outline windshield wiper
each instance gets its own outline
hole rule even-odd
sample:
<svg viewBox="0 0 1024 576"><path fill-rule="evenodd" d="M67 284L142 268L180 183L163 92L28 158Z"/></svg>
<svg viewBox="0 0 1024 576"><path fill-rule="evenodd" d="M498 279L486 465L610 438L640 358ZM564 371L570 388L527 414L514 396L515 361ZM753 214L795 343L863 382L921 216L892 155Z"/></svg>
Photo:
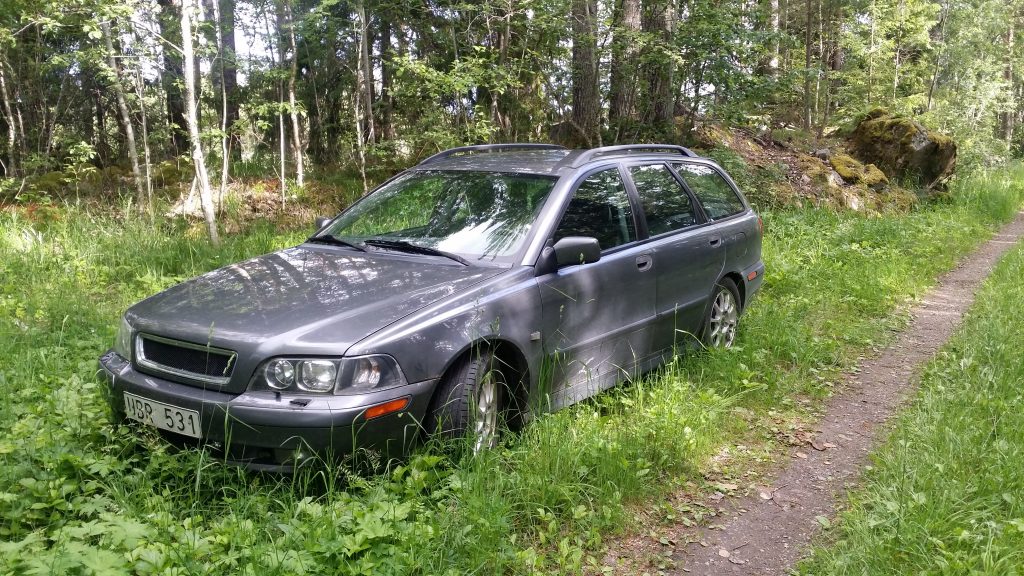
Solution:
<svg viewBox="0 0 1024 576"><path fill-rule="evenodd" d="M372 238L364 240L364 244L399 251L446 257L466 266L471 266L470 262L459 255L431 247L422 245L415 244L402 240L393 240L378 238Z"/></svg>
<svg viewBox="0 0 1024 576"><path fill-rule="evenodd" d="M342 246L349 247L362 252L367 250L363 247L330 234L325 234L318 236L314 236L307 238L306 242L315 243L319 243Z"/></svg>

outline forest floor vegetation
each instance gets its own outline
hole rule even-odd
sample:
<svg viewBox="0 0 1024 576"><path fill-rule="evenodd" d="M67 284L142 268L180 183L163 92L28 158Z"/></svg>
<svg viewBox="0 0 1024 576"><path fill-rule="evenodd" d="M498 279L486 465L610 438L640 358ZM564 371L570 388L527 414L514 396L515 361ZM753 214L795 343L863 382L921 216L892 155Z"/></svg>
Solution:
<svg viewBox="0 0 1024 576"><path fill-rule="evenodd" d="M1024 298L1024 286L1017 280L1024 271L1024 248L1017 246L1006 256L986 282L960 331L925 369L913 404L900 416L888 440L874 454L862 488L849 496L848 509L821 540L812 557L799 566L799 574L951 574L1020 575L1024 560L1024 404L1020 384L1024 377L1019 353L1024 344L1024 327L1019 320L1020 303Z"/></svg>
<svg viewBox="0 0 1024 576"><path fill-rule="evenodd" d="M679 543L671 558L689 574L713 576L724 573L740 575L786 574L807 551L813 537L825 528L835 525L835 512L847 490L855 488L868 461L868 453L886 437L887 423L903 406L908 395L914 390L920 371L950 338L975 298L975 294L1004 253L1024 238L1024 213L1019 213L1016 218L940 278L938 285L922 297L909 311L911 321L891 345L863 360L842 376L832 396L823 403L820 417L806 433L802 443L781 448L774 468L752 482L737 478L729 497L710 504L717 513L714 521L700 526L677 525L662 536ZM881 565L861 571L862 565L839 564L821 573L844 573L833 568L851 568L853 573L882 574ZM658 547L651 540L622 539L635 548ZM623 564L622 551L629 546L611 547L617 564ZM626 569L619 572L642 572L625 562ZM894 573L908 573L914 570L898 570Z"/></svg>
<svg viewBox="0 0 1024 576"><path fill-rule="evenodd" d="M907 211L856 212L804 207L764 210L766 285L744 318L736 349L682 355L662 370L566 410L544 415L482 457L460 458L429 446L378 474L363 474L346 463L329 464L289 477L255 475L214 462L205 451L174 451L158 436L131 426L111 425L95 361L111 342L119 314L131 303L182 280L224 264L300 242L309 230L259 221L246 224L216 249L179 221L151 221L125 206L117 216L71 203L8 207L0 216L0 424L7 432L0 441L0 572L346 574L575 573L600 569L608 535L643 524L653 533L672 522L705 522L718 512L675 498L680 490L706 495L736 490L738 476L750 479L779 454L778 447L802 435L841 374L868 350L885 345L906 321L906 303L924 293L939 275L1016 213L1024 194L1024 169L1013 169L961 178L945 198L918 204Z"/></svg>

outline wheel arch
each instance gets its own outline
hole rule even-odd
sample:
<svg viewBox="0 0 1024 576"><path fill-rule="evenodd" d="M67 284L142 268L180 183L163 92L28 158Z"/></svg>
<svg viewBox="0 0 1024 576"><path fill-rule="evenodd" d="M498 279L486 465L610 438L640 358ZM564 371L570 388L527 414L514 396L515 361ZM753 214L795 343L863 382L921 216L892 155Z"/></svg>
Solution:
<svg viewBox="0 0 1024 576"><path fill-rule="evenodd" d="M741 274L735 271L731 271L723 275L719 280L727 278L732 281L736 287L739 294L739 307L741 312L745 309L746 299L746 284Z"/></svg>
<svg viewBox="0 0 1024 576"><path fill-rule="evenodd" d="M447 362L442 371L438 382L449 376L459 365L463 361L472 354L485 350L491 351L500 365L507 368L503 373L512 389L509 397L512 402L510 406L516 414L521 414L527 406L530 378L529 362L519 346L510 340L496 336L480 338L466 345ZM429 406L433 404L441 386L436 386L432 394Z"/></svg>

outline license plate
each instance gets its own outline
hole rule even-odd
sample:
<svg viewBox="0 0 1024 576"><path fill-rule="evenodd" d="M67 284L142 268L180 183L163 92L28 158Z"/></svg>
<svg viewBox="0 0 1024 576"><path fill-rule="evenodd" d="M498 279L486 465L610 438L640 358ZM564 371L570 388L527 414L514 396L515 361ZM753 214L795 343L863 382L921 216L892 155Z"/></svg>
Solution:
<svg viewBox="0 0 1024 576"><path fill-rule="evenodd" d="M197 411L182 408L144 398L125 392L124 396L126 412L129 418L157 428L200 439L200 419Z"/></svg>

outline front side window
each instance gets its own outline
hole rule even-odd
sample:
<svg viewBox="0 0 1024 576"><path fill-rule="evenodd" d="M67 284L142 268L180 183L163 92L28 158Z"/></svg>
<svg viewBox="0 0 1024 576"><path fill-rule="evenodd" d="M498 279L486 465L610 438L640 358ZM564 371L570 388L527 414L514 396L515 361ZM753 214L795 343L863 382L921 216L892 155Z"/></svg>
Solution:
<svg viewBox="0 0 1024 576"><path fill-rule="evenodd" d="M744 210L744 205L732 188L718 172L707 166L681 163L673 165L693 192L704 209L709 219L716 220L736 214Z"/></svg>
<svg viewBox="0 0 1024 576"><path fill-rule="evenodd" d="M378 239L407 242L461 255L472 260L508 260L518 251L555 182L553 178L543 176L481 172L417 171L401 176L362 200L321 233L356 242Z"/></svg>
<svg viewBox="0 0 1024 576"><path fill-rule="evenodd" d="M627 193L617 168L612 168L594 174L585 179L578 187L555 233L555 241L568 236L596 237L603 251L637 239L635 222Z"/></svg>
<svg viewBox="0 0 1024 576"><path fill-rule="evenodd" d="M664 164L631 167L630 172L642 204L646 218L649 234L653 236L687 227L696 223L694 208L689 195Z"/></svg>

